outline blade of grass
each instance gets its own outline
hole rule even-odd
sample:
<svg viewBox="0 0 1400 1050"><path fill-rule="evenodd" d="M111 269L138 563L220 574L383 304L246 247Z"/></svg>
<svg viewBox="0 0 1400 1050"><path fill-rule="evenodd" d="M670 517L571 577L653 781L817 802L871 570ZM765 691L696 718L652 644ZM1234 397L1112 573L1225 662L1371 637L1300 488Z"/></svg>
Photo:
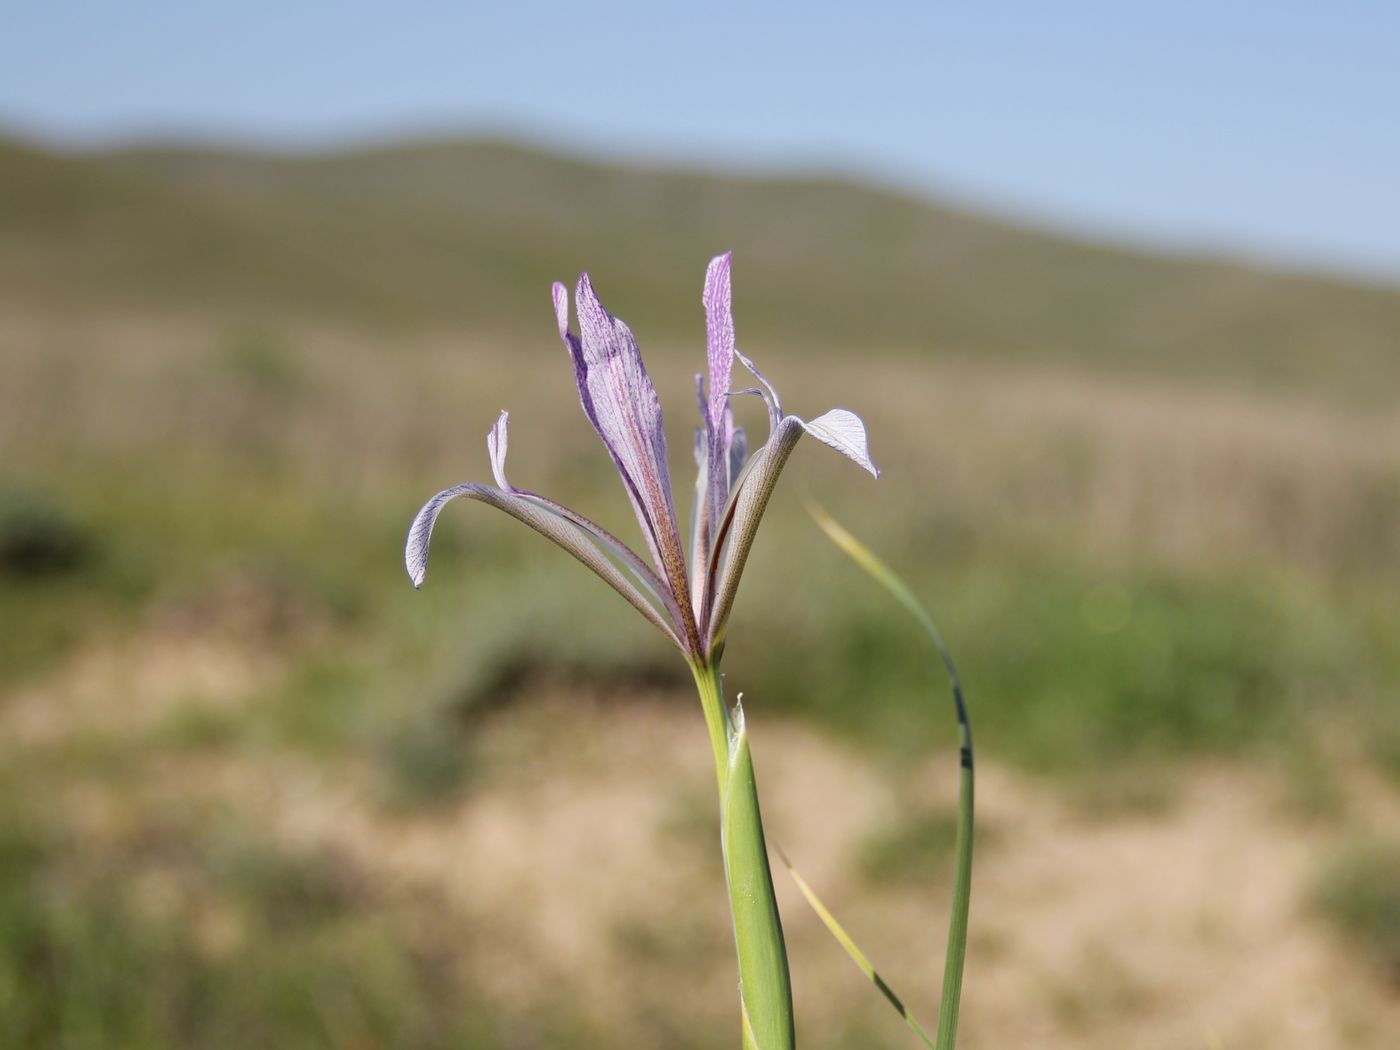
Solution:
<svg viewBox="0 0 1400 1050"><path fill-rule="evenodd" d="M809 904L850 957L886 998L909 1026L931 1050L936 1046L915 1016L909 1011L900 998L876 970L858 946L795 868L781 847L774 844L774 849Z"/></svg>
<svg viewBox="0 0 1400 1050"><path fill-rule="evenodd" d="M943 662L951 684L960 736L960 778L958 815L955 848L955 868L947 951L940 1000L936 1050L952 1050L955 1045L967 939L972 857L974 796L974 770L972 734L960 680L950 653L929 613L899 576L862 543L817 506L807 507L815 522L835 544L908 610L936 647ZM885 994L922 1037L922 1031L858 949L789 865L789 869L812 905L857 964Z"/></svg>

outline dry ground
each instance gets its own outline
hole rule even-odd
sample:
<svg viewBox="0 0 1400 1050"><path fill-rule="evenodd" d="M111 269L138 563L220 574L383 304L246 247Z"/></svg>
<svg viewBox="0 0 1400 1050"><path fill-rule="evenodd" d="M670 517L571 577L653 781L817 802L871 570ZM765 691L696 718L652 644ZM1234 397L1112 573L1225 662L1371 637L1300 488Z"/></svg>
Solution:
<svg viewBox="0 0 1400 1050"><path fill-rule="evenodd" d="M369 897L408 928L428 927L461 980L510 1014L527 1015L544 1000L582 1016L623 1045L710 1044L732 1026L732 964L716 854L710 760L698 714L686 697L642 691L611 698L523 695L473 728L486 763L469 795L423 813L386 809L373 768L274 749L153 752L122 792L78 776L57 787L49 807L99 850L172 813L217 806L236 810L292 850L327 854L373 888ZM1194 765L1171 774L1167 801L1151 806L1097 802L984 762L979 775L979 833L963 1031L966 1047L1192 1047L1218 1037L1229 1048L1389 1050L1400 1024L1400 997L1310 916L1304 904L1312 877L1349 826L1400 830L1400 796L1367 778L1352 777L1341 817L1307 820L1288 805L1286 784L1270 769ZM894 772L804 724L764 716L762 698L750 698L749 708L769 828L908 999L930 1015L939 974L946 881L871 883L858 861L872 830L952 802L954 766L947 754ZM9 699L0 726L8 748L59 748L66 736L132 738L195 706L220 710L249 699L277 673L276 659L246 660L227 624L175 647L161 630L82 657ZM793 958L801 1027L815 1047L835 1033L873 1045L902 1045L900 1026L785 882L780 889ZM179 908L181 878L153 864L130 872L130 884L157 913ZM195 921L214 950L242 936L236 921L205 900ZM119 717L93 700L93 676L138 687Z"/></svg>

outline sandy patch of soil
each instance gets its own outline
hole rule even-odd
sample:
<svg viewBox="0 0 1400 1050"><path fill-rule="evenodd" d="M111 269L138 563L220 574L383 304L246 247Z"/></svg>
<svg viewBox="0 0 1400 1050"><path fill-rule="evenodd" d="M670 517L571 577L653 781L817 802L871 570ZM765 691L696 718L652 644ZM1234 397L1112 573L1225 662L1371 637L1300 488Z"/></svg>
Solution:
<svg viewBox="0 0 1400 1050"><path fill-rule="evenodd" d="M698 713L666 697L620 704L548 698L496 714L478 730L481 752L493 758L484 782L462 801L418 815L384 809L372 769L327 771L291 757L201 759L200 770L170 767L166 773L238 806L289 845L338 851L391 893L428 902L439 930L457 945L463 973L492 998L526 1012L543 999L566 1003L629 1045L655 1045L683 1031L727 1031L733 1020L732 950L716 850L713 772ZM1338 830L1294 821L1279 805L1279 786L1264 772L1202 767L1181 774L1178 800L1161 814L1095 815L1038 782L984 762L979 777L979 821L986 834L978 856L962 1029L966 1047L1201 1047L1214 1037L1233 1048L1391 1048L1400 1025L1400 997L1306 914L1302 899ZM896 987L931 1022L941 970L947 886L874 889L862 880L857 858L869 831L897 818L900 798L878 767L822 733L749 713L768 826ZM905 1045L900 1023L844 957L784 878L779 880L802 1028L811 1045L829 1044L838 1032L872 1045ZM952 803L954 770L950 756L938 756L914 781L934 805Z"/></svg>
<svg viewBox="0 0 1400 1050"><path fill-rule="evenodd" d="M325 638L326 626L306 605L273 581L234 572L198 594L170 601L145 614L129 633L92 642L49 674L7 693L0 683L0 738L28 746L41 746L82 734L128 738L153 729L180 713L226 713L237 710L266 690L288 666L289 653Z"/></svg>

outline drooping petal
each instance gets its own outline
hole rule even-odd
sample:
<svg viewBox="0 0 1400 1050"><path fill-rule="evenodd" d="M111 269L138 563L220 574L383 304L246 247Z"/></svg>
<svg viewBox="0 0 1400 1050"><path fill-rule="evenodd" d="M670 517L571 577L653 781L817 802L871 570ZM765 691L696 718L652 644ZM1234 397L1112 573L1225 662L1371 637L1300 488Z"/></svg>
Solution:
<svg viewBox="0 0 1400 1050"><path fill-rule="evenodd" d="M606 529L564 505L538 494L516 488L505 477L505 464L508 446L508 412L503 411L486 437L493 474L499 488L509 494L519 496L564 519L585 532L597 545L623 565L650 599L669 613L673 625L681 623L675 600L670 591L653 570L634 551Z"/></svg>
<svg viewBox="0 0 1400 1050"><path fill-rule="evenodd" d="M438 493L427 502L414 518L408 533L405 551L406 568L415 587L420 587L425 577L431 536L437 517L447 503L458 498L474 499L504 511L553 541L593 571L685 652L689 648L665 617L621 572L599 549L586 532L568 520L521 494L503 491L493 486L467 483L458 485Z"/></svg>
<svg viewBox="0 0 1400 1050"><path fill-rule="evenodd" d="M848 410L838 408L829 411L813 420L804 422L803 426L809 434L851 459L877 478L881 473L870 458L866 428L860 418Z"/></svg>
<svg viewBox="0 0 1400 1050"><path fill-rule="evenodd" d="M705 578L706 614L706 651L711 652L722 642L741 576L759 525L781 471L803 433L808 433L841 452L878 477L878 471L870 460L864 425L853 413L838 408L809 423L794 416L786 416L779 421L765 445L757 452L740 478L716 533L711 561Z"/></svg>
<svg viewBox="0 0 1400 1050"><path fill-rule="evenodd" d="M513 488L513 493L564 519L585 532L602 550L611 555L629 571L645 595L668 614L673 625L680 631L683 620L676 601L669 587L646 562L619 538L587 517L557 502L533 492Z"/></svg>
<svg viewBox="0 0 1400 1050"><path fill-rule="evenodd" d="M554 303L560 334L573 361L580 398L584 411L606 446L623 480L649 548L681 609L689 609L689 594L684 553L673 505L660 403L629 328L603 308L586 273L580 277L575 294L580 333L576 338L568 330L568 294L561 284L554 284ZM687 610L685 628L689 635L694 629Z"/></svg>

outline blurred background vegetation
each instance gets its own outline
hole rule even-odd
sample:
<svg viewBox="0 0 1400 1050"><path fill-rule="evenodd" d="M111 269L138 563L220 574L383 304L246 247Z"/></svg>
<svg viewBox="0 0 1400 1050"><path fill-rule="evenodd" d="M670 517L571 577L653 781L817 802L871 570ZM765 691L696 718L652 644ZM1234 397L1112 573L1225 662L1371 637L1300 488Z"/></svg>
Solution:
<svg viewBox="0 0 1400 1050"><path fill-rule="evenodd" d="M315 155L147 146L63 153L17 140L0 143L0 1028L20 1048L720 1046L733 1044L730 965L700 722L679 661L626 606L542 540L480 507L454 507L440 525L429 582L415 594L400 562L406 522L429 493L488 476L484 434L500 408L512 410L512 480L567 502L628 537L634 527L612 468L581 414L547 301L549 282L588 269L606 303L636 330L668 415L675 475L688 477L693 375L704 354L699 280L710 255L733 248L738 338L801 415L842 404L864 415L884 477L876 483L815 445L800 448L759 540L730 634L728 680L746 694L775 829L916 1001L933 999L948 850L952 729L918 634L823 541L800 507L815 498L905 573L938 616L967 682L987 782L964 1025L967 1045L1192 1045L1217 1028L1232 1046L1390 1046L1400 1013L1395 853L1400 841L1400 292L1393 287L1089 244L831 178L761 179L587 162L501 141L435 140ZM790 901L804 1037L814 1046L906 1046L902 1029Z"/></svg>

